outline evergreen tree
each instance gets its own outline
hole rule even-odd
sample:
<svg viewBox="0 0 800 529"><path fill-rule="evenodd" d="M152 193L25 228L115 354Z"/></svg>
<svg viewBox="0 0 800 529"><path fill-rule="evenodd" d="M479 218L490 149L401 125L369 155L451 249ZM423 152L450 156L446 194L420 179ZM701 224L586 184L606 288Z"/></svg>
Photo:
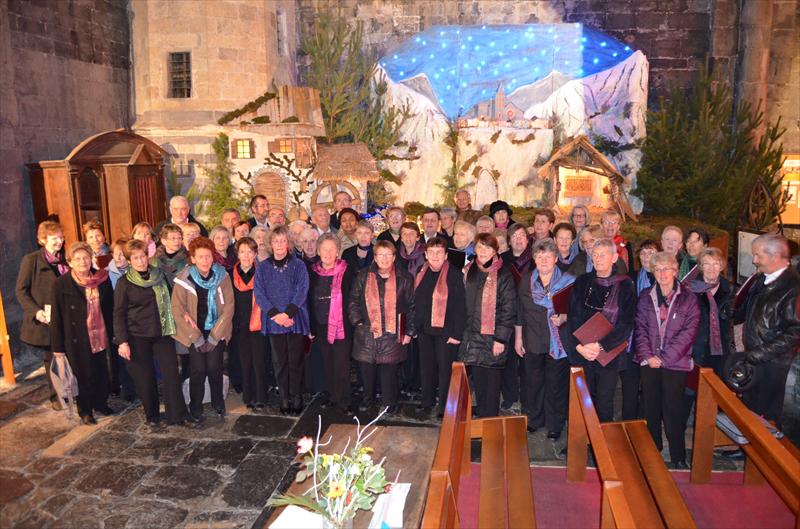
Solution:
<svg viewBox="0 0 800 529"><path fill-rule="evenodd" d="M206 176L205 185L200 186L195 182L187 194L187 198L196 199L195 211L198 217L212 224L218 224L223 211L228 208L238 209L243 219L248 215L247 207L253 191L246 186L244 191L234 186L232 181L233 171L233 165L229 157L229 138L225 133L220 133L211 145L216 157L216 163L213 168L201 167ZM237 176L242 177L240 172Z"/></svg>
<svg viewBox="0 0 800 529"><path fill-rule="evenodd" d="M762 113L754 113L750 105L745 102L734 107L732 94L729 86L714 80L707 67L702 69L692 91L688 96L675 87L667 100L661 99L658 110L648 112L647 135L642 144L642 166L638 173L638 184L633 193L643 199L645 210L654 214L686 216L731 230L740 224L754 187L761 183L769 196L763 208L759 208L761 219L750 218L750 223L771 224L785 207L786 198L781 190L779 177L782 160L782 145L778 142L784 131L780 127L780 121L767 127L757 146L754 139L756 131L764 119Z"/></svg>

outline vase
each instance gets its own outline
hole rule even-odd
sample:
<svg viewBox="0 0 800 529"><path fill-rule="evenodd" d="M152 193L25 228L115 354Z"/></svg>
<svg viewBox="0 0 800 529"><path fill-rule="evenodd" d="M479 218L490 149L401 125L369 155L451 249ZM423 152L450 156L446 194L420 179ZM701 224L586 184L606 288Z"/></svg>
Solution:
<svg viewBox="0 0 800 529"><path fill-rule="evenodd" d="M322 525L323 529L353 529L353 518L349 518L344 520L340 522L337 522L326 517L323 517L323 523Z"/></svg>

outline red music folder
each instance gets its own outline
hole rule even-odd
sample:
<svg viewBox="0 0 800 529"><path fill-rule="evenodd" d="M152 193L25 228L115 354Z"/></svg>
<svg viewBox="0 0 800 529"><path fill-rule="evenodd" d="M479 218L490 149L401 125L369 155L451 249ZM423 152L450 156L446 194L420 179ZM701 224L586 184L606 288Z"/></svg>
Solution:
<svg viewBox="0 0 800 529"><path fill-rule="evenodd" d="M399 313L397 316L397 324L396 328L397 334L397 342L401 344L406 334L407 326L406 313Z"/></svg>
<svg viewBox="0 0 800 529"><path fill-rule="evenodd" d="M583 345L598 342L604 338L613 331L613 325L605 318L601 312L598 312L583 324L580 328L573 332L573 336ZM611 351L603 351L597 356L596 360L604 367L620 354L623 351L627 349L628 344L627 339Z"/></svg>
<svg viewBox="0 0 800 529"><path fill-rule="evenodd" d="M573 285L570 284L552 295L552 302L555 314L568 314L570 301Z"/></svg>

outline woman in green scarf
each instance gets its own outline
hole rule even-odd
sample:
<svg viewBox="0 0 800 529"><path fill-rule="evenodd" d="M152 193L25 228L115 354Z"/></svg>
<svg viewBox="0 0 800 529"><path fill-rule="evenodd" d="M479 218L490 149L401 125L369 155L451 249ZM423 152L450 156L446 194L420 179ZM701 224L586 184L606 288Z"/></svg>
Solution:
<svg viewBox="0 0 800 529"><path fill-rule="evenodd" d="M131 240L125 244L124 253L130 264L128 271L118 282L114 294L114 335L120 357L128 361L128 369L134 380L137 392L142 402L147 422L150 426L158 426L160 422L158 389L154 373L153 361L157 360L164 386L167 423L171 425L187 425L187 409L181 392L174 341L171 337L177 332L172 312L169 287L163 272L157 267L149 265L146 242Z"/></svg>

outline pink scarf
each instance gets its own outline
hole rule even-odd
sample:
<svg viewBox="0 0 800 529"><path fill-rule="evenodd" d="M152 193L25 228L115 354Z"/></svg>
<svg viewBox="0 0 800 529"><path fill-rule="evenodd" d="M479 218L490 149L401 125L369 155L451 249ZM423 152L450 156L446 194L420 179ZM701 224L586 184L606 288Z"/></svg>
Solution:
<svg viewBox="0 0 800 529"><path fill-rule="evenodd" d="M440 271L434 290L432 300L431 326L435 328L443 328L445 319L448 295L447 279L449 264L446 260ZM416 278L414 287L416 291L425 274L430 268L429 264L426 262L421 269Z"/></svg>
<svg viewBox="0 0 800 529"><path fill-rule="evenodd" d="M98 353L108 348L109 341L105 324L100 304L99 291L98 287L103 282L108 279L108 273L104 270L99 270L87 279L82 279L73 271L71 274L72 279L81 287L85 290L87 306L87 313L86 322L90 346L92 353Z"/></svg>
<svg viewBox="0 0 800 529"><path fill-rule="evenodd" d="M58 253L53 254L49 252L43 248L43 252L46 262L51 265L56 265L57 270L59 276L64 274L68 272L69 268L67 264L65 264L62 258L62 254L57 252Z"/></svg>
<svg viewBox="0 0 800 529"><path fill-rule="evenodd" d="M480 264L477 259L473 260L465 269L465 278L468 276L470 268L474 265L481 271L487 274L482 293L481 306L481 324L480 333L483 335L493 335L495 331L496 303L498 282L498 272L502 267L503 263L499 256L495 256L492 261L489 267L485 267Z"/></svg>
<svg viewBox="0 0 800 529"><path fill-rule="evenodd" d="M333 269L325 269L320 261L316 262L313 266L313 271L322 277L328 277L333 276L331 287L330 303L328 321L327 339L329 344L333 344L336 339L340 340L345 338L344 330L343 309L343 302L342 284L344 273L347 268L346 262L340 259L336 259Z"/></svg>
<svg viewBox="0 0 800 529"><path fill-rule="evenodd" d="M380 298L377 280L377 268L368 270L365 292L365 299L368 316L370 320L370 327L374 337L377 339L383 334L383 319L380 308ZM386 280L385 284L384 303L384 313L386 317L385 328L387 334L396 334L396 320L397 316L396 305L396 278L394 266L390 271L390 275Z"/></svg>

